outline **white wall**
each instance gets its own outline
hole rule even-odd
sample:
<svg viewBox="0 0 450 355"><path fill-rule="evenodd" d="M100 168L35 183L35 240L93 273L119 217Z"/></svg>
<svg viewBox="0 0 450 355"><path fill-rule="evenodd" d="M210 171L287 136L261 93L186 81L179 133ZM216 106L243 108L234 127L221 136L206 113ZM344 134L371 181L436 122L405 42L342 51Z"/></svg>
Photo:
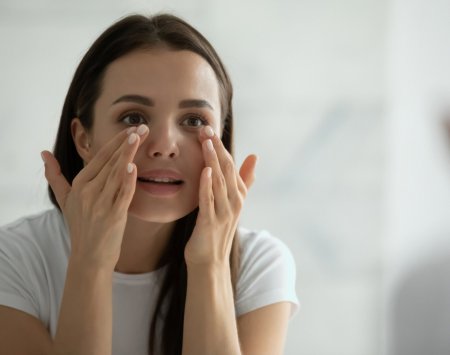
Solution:
<svg viewBox="0 0 450 355"><path fill-rule="evenodd" d="M2 46L0 58L0 121L0 224L5 223L24 214L40 210L46 206L45 183L39 152L52 146L63 99L77 63L94 38L115 19L131 11L173 11L198 27L217 48L229 69L235 86L236 145L238 162L250 151L260 155L257 180L247 202L242 224L252 228L267 229L287 243L296 257L298 278L297 289L303 308L290 325L286 355L379 355L381 312L381 239L385 150L384 118L386 78L385 66L387 5L385 1L370 0L272 1L148 1L84 1L71 2L36 0L32 2L4 0L0 4L0 42Z"/></svg>
<svg viewBox="0 0 450 355"><path fill-rule="evenodd" d="M448 41L450 30L450 2L443 0L419 1L394 0L390 7L389 76L389 104L387 125L388 145L386 227L386 236L383 249L386 263L384 287L385 293L385 348L388 354L404 355L435 354L448 354L450 349L449 335L440 336L449 330L450 292L447 277L450 267L450 221L449 217L450 197L450 146L442 126L444 112L450 112L450 48Z"/></svg>

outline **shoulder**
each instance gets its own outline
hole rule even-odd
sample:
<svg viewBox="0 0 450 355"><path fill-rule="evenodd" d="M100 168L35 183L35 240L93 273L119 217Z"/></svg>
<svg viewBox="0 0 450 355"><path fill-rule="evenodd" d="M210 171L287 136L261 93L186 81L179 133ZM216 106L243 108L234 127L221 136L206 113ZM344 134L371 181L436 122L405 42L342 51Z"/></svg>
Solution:
<svg viewBox="0 0 450 355"><path fill-rule="evenodd" d="M271 234L267 230L254 231L241 227L239 228L240 248L241 252L246 255L249 254L267 254L268 251L270 255L282 254L290 254L289 250L285 243Z"/></svg>
<svg viewBox="0 0 450 355"><path fill-rule="evenodd" d="M63 218L59 210L55 209L51 209L35 214L23 217L0 227L0 238L3 243L8 240L13 241L35 240L40 238L44 235L53 235L57 233L65 234L65 227Z"/></svg>
<svg viewBox="0 0 450 355"><path fill-rule="evenodd" d="M49 287L61 284L60 280L64 279L64 264L67 258L67 237L63 217L57 209L52 209L34 215L26 216L4 226L0 227L0 304L19 309L41 319L47 325L49 320L49 303L52 298Z"/></svg>
<svg viewBox="0 0 450 355"><path fill-rule="evenodd" d="M19 231L28 227L36 227L48 225L60 224L62 221L62 216L60 211L55 208L52 208L38 213L25 216L7 224L0 226L0 232L15 231Z"/></svg>
<svg viewBox="0 0 450 355"><path fill-rule="evenodd" d="M253 231L243 228L239 228L240 262L240 270L236 290L237 294L236 301L237 313L241 314L266 305L283 301L287 301L293 303L292 314L294 314L299 304L295 290L296 268L295 261L291 252L285 243L272 235L267 231Z"/></svg>
<svg viewBox="0 0 450 355"><path fill-rule="evenodd" d="M255 231L250 230L241 227L239 230L239 236L241 272L244 272L250 268L266 268L270 266L274 267L277 262L285 269L295 269L295 262L291 252L285 243L271 234L267 230Z"/></svg>
<svg viewBox="0 0 450 355"><path fill-rule="evenodd" d="M0 249L3 259L8 258L13 260L27 260L24 262L31 262L37 258L54 255L55 251L59 249L67 250L70 244L68 240L66 229L63 217L59 210L55 209L50 209L39 213L23 217L15 221L0 227Z"/></svg>

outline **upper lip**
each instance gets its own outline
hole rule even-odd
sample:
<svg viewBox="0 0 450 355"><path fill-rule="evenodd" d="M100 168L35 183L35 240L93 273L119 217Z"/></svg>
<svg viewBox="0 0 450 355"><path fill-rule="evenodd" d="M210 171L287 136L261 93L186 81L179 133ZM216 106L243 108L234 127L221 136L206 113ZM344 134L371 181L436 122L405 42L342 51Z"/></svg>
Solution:
<svg viewBox="0 0 450 355"><path fill-rule="evenodd" d="M159 178L159 179L166 178L179 181L180 180L182 180L182 175L178 172L174 170L168 169L156 169L152 170L148 170L144 171L138 173L138 178L154 179Z"/></svg>

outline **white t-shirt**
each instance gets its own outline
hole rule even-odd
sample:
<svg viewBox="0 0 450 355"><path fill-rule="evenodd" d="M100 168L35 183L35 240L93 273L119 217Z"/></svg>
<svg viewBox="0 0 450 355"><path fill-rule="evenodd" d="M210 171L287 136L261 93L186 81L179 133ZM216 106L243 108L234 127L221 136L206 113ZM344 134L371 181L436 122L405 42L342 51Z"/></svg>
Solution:
<svg viewBox="0 0 450 355"><path fill-rule="evenodd" d="M70 248L70 238L63 217L57 209L50 209L39 214L22 218L17 221L0 228L0 304L24 311L40 319L54 338L56 332L59 309L63 293ZM241 267L237 284L235 310L238 316L264 306L285 300L291 303L291 317L298 311L299 305L295 289L295 262L288 248L283 243L266 232L253 232L240 228ZM161 278L167 268L163 267L155 271L142 274L123 274L114 272L113 279L113 355L147 355L150 324L159 288Z"/></svg>

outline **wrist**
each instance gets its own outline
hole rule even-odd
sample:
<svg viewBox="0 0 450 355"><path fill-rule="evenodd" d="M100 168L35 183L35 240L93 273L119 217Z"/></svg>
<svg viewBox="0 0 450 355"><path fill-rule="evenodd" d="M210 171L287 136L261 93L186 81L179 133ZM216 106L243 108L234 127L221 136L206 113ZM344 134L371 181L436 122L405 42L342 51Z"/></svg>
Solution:
<svg viewBox="0 0 450 355"><path fill-rule="evenodd" d="M231 286L231 273L229 264L214 264L206 265L192 264L187 266L187 276L188 288L192 288L204 292L208 290L212 292L217 291L223 292L222 290L226 289Z"/></svg>
<svg viewBox="0 0 450 355"><path fill-rule="evenodd" d="M88 258L85 258L74 255L71 255L69 259L68 265L68 269L74 271L78 273L82 273L95 274L107 276L112 275L114 270L115 265L111 263L102 263L96 260L92 260Z"/></svg>
<svg viewBox="0 0 450 355"><path fill-rule="evenodd" d="M191 273L208 275L225 274L230 274L230 265L228 260L225 262L203 263L202 264L196 263L192 263L186 262L187 270L188 274Z"/></svg>

